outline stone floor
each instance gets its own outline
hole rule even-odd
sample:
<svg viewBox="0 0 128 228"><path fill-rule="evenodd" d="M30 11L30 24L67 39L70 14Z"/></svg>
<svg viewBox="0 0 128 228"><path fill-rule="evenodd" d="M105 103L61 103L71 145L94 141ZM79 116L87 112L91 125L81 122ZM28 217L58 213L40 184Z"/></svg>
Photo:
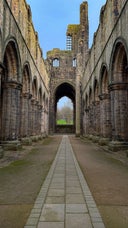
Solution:
<svg viewBox="0 0 128 228"><path fill-rule="evenodd" d="M105 227L95 202L90 191L85 179L81 171L72 149L68 136L63 136L62 140L58 149L58 151L55 159L48 174L44 183L38 195L33 208L28 219L26 224L24 228L85 228L103 228Z"/></svg>

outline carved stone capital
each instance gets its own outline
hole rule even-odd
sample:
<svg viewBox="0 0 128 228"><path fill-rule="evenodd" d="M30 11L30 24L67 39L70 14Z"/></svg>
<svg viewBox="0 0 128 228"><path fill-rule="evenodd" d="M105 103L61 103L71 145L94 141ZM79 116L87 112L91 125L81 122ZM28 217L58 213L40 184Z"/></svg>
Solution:
<svg viewBox="0 0 128 228"><path fill-rule="evenodd" d="M104 94L99 95L100 100L105 100L110 99L110 94L108 94L104 93Z"/></svg>
<svg viewBox="0 0 128 228"><path fill-rule="evenodd" d="M11 88L19 90L23 89L22 88L22 84L16 81L5 81L7 82L3 82L2 85L3 88Z"/></svg>
<svg viewBox="0 0 128 228"><path fill-rule="evenodd" d="M109 91L120 90L127 90L128 88L128 83L122 82L116 82L109 85Z"/></svg>

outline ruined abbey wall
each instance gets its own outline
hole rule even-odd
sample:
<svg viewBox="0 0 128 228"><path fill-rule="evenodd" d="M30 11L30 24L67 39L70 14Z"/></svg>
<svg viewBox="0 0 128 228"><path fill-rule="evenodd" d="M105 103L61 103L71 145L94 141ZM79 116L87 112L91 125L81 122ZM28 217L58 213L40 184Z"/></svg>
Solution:
<svg viewBox="0 0 128 228"><path fill-rule="evenodd" d="M103 6L101 10L99 27L94 35L93 45L89 52L89 56L82 79L82 92L83 112L82 121L83 130L83 134L92 138L96 141L100 141L101 144L106 142L111 141L110 146L112 148L116 147L118 148L122 145L126 146L128 141L128 73L128 35L127 31L128 17L128 1L110 1L108 0L105 6Z"/></svg>
<svg viewBox="0 0 128 228"><path fill-rule="evenodd" d="M52 133L56 132L56 113L58 100L64 96L68 97L72 100L74 109L74 133L79 136L81 134L92 139L102 145L107 144L112 149L126 148L128 145L128 53L128 34L127 30L128 20L128 0L107 0L105 5L101 9L98 28L94 35L93 43L90 50L88 46L89 41L88 8L88 2L83 2L80 6L80 23L76 25L69 24L67 30L67 50L62 50L55 48L47 53L47 58L44 62L42 51L38 41L38 34L35 30L32 21L32 16L30 6L28 6L25 0L1 0L0 3L0 142L17 141L36 136L47 134Z"/></svg>
<svg viewBox="0 0 128 228"><path fill-rule="evenodd" d="M43 58L42 53L38 40L38 35L33 26L31 12L30 8L24 0L19 1L15 0L1 0L0 3L0 138L1 142L6 141L19 140L23 138L41 134L48 133L48 118L49 80L45 65Z"/></svg>

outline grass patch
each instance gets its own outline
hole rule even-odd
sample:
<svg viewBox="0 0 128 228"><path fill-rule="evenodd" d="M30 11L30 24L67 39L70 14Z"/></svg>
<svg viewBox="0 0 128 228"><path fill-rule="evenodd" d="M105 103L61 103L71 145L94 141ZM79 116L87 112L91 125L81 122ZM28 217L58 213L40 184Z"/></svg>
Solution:
<svg viewBox="0 0 128 228"><path fill-rule="evenodd" d="M18 160L13 162L9 165L12 167L16 167L26 165L30 164L29 163L29 161L23 160Z"/></svg>
<svg viewBox="0 0 128 228"><path fill-rule="evenodd" d="M53 139L54 138L48 137L44 139L42 143L43 145L47 145L51 143Z"/></svg>
<svg viewBox="0 0 128 228"><path fill-rule="evenodd" d="M67 125L67 124L66 120L60 119L61 120L57 120L57 125Z"/></svg>

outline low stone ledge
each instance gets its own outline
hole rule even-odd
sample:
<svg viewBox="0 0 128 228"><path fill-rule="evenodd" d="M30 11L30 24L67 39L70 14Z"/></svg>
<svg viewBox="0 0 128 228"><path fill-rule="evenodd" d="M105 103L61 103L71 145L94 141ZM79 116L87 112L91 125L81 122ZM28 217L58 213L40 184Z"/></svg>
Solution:
<svg viewBox="0 0 128 228"><path fill-rule="evenodd" d="M2 159L4 155L4 151L1 145L0 148L0 159Z"/></svg>
<svg viewBox="0 0 128 228"><path fill-rule="evenodd" d="M108 149L114 152L121 150L128 150L128 142L113 141L112 141L108 144Z"/></svg>
<svg viewBox="0 0 128 228"><path fill-rule="evenodd" d="M110 143L110 139L108 138L100 138L98 143L99 143L100 146L105 146L109 144Z"/></svg>
<svg viewBox="0 0 128 228"><path fill-rule="evenodd" d="M29 137L25 137L27 138L22 138L21 141L22 145L27 145L25 146L30 145L32 144L32 139Z"/></svg>
<svg viewBox="0 0 128 228"><path fill-rule="evenodd" d="M48 136L44 133L40 135L31 136L30 138L32 141L33 142L39 142L37 141L42 140Z"/></svg>
<svg viewBox="0 0 128 228"><path fill-rule="evenodd" d="M13 141L3 141L2 140L1 145L4 150L9 150L16 151L22 148L22 146L20 142L21 141L15 140Z"/></svg>
<svg viewBox="0 0 128 228"><path fill-rule="evenodd" d="M92 136L92 142L95 143L99 143L100 137L98 136Z"/></svg>

